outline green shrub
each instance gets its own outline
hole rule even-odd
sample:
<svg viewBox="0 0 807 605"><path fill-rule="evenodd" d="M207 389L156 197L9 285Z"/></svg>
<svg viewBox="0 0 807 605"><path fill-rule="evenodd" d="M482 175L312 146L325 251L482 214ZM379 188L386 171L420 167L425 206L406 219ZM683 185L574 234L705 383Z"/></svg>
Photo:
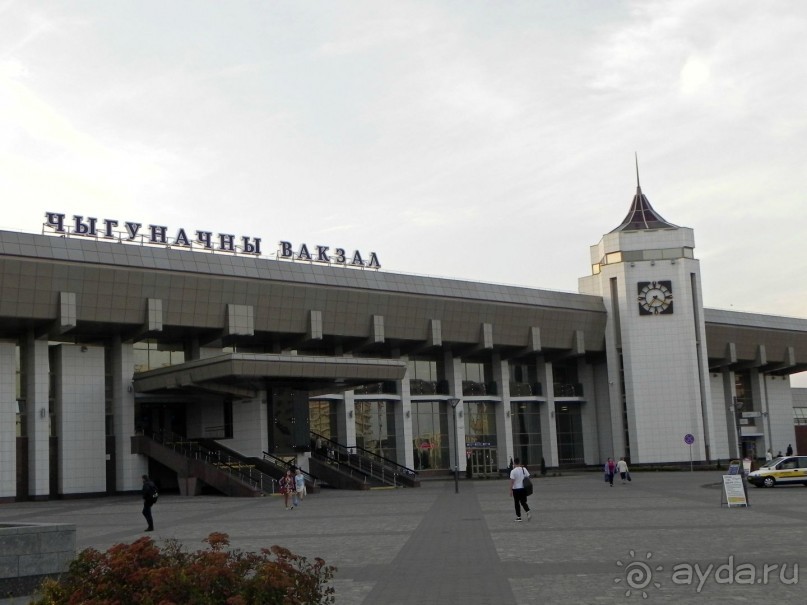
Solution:
<svg viewBox="0 0 807 605"><path fill-rule="evenodd" d="M204 540L209 547L193 553L185 552L177 540L168 540L161 550L151 538L143 537L131 544L118 544L103 553L91 548L83 550L71 564L67 573L58 580L44 580L34 605L121 605L126 604L151 605L249 605L253 604L282 605L317 605L334 603L334 589L328 585L336 569L317 558L312 562L279 546L261 550L260 554L229 550L229 535L221 533L212 533Z"/></svg>

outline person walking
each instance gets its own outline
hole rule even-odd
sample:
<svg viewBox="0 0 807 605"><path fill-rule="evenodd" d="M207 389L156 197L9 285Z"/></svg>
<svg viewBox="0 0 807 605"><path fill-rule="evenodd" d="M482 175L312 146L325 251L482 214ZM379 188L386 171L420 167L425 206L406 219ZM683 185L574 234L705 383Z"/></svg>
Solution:
<svg viewBox="0 0 807 605"><path fill-rule="evenodd" d="M514 467L510 473L510 493L513 499L516 517L515 522L522 522L521 511L522 507L526 513L528 522L531 518L531 513L527 501L527 492L523 485L524 479L530 476L529 472L520 462L519 458L513 458Z"/></svg>
<svg viewBox="0 0 807 605"><path fill-rule="evenodd" d="M294 492L292 501L294 507L299 506L300 502L304 497L306 492L305 479L302 473L301 469L297 468L295 472L294 479Z"/></svg>
<svg viewBox="0 0 807 605"><path fill-rule="evenodd" d="M291 469L287 469L285 473L281 478L279 482L279 486L280 492L283 496L286 510L292 510L293 506L290 505L290 501L291 495L294 490L294 480L292 474Z"/></svg>
<svg viewBox="0 0 807 605"><path fill-rule="evenodd" d="M144 530L149 532L154 530L154 524L151 510L153 505L156 501L158 492L155 483L149 479L148 475L142 475L142 481L143 483L141 491L143 502L142 514L147 522L147 528Z"/></svg>
<svg viewBox="0 0 807 605"><path fill-rule="evenodd" d="M616 463L610 456L604 466L605 479L613 488L613 483L616 470Z"/></svg>
<svg viewBox="0 0 807 605"><path fill-rule="evenodd" d="M791 456L793 455L793 451L792 444L787 445L786 454L787 456Z"/></svg>
<svg viewBox="0 0 807 605"><path fill-rule="evenodd" d="M628 466L626 462L624 457L621 457L616 469L620 475L622 484L626 484L626 481L631 481Z"/></svg>
<svg viewBox="0 0 807 605"><path fill-rule="evenodd" d="M766 452L766 462L771 462L773 458L772 452L769 448Z"/></svg>

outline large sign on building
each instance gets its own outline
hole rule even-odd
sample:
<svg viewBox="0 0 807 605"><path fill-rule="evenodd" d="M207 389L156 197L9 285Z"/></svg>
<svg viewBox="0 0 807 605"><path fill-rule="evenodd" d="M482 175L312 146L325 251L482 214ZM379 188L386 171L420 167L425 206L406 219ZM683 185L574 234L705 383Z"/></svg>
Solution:
<svg viewBox="0 0 807 605"><path fill-rule="evenodd" d="M144 230L144 225L138 222L73 215L71 220L67 222L65 213L45 212L45 227L56 234L100 238L123 242L202 250L258 256L262 255L262 238L221 233L204 230L188 230L180 227L169 236L169 227L162 225L149 224ZM358 249L349 254L344 248L320 245L310 246L304 243L298 246L286 241L279 241L276 255L278 259L340 265L342 266L380 269L381 265L375 251L364 256Z"/></svg>

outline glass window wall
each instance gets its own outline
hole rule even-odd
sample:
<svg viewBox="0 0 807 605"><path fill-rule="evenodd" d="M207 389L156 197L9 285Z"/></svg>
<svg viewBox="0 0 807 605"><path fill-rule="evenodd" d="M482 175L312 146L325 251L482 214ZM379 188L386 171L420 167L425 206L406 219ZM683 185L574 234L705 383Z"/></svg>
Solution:
<svg viewBox="0 0 807 605"><path fill-rule="evenodd" d="M330 400L310 400L309 406L310 430L324 438L339 442L338 434L337 413L337 402ZM314 443L314 449L320 450L324 447L324 443Z"/></svg>
<svg viewBox="0 0 807 605"><path fill-rule="evenodd" d="M158 343L154 341L142 341L134 344L134 350L135 372L141 372L150 370L184 363L185 357L183 350L163 350Z"/></svg>
<svg viewBox="0 0 807 605"><path fill-rule="evenodd" d="M534 364L508 363L510 394L512 397L533 396L540 396L542 392L541 386L537 380L537 370Z"/></svg>
<svg viewBox="0 0 807 605"><path fill-rule="evenodd" d="M408 374L410 382L410 395L419 395L447 394L447 385L443 379L442 364L437 361L424 358L413 357L408 362Z"/></svg>
<svg viewBox="0 0 807 605"><path fill-rule="evenodd" d="M357 446L361 447L375 454L397 462L396 434L395 427L394 403L386 401L363 400L355 402L355 412L356 442Z"/></svg>
<svg viewBox="0 0 807 605"><path fill-rule="evenodd" d="M496 394L496 388L494 383L489 380L492 374L490 365L485 363L475 362L462 362L462 379L463 396L476 396Z"/></svg>
<svg viewBox="0 0 807 605"><path fill-rule="evenodd" d="M447 407L444 401L413 401L412 406L412 423L414 466L416 470L450 469L449 451L449 440Z"/></svg>
<svg viewBox="0 0 807 605"><path fill-rule="evenodd" d="M570 405L556 404L555 409L559 464L584 464L583 436L581 408L577 405Z"/></svg>
<svg viewBox="0 0 807 605"><path fill-rule="evenodd" d="M514 456L519 458L527 466L539 466L542 458L542 446L540 412L540 405L533 402L512 402L511 407L511 417L513 437L513 448Z"/></svg>
<svg viewBox="0 0 807 605"><path fill-rule="evenodd" d="M481 447L495 447L497 443L495 411L494 404L490 402L470 401L464 404L464 411L466 419L465 426L466 440L466 448Z"/></svg>

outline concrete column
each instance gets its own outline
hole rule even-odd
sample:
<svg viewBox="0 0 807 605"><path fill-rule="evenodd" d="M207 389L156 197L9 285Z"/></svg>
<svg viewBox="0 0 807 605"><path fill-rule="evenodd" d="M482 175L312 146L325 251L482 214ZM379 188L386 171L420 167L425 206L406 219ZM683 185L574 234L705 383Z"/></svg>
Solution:
<svg viewBox="0 0 807 605"><path fill-rule="evenodd" d="M118 335L114 335L110 344L110 370L112 385L112 406L115 454L116 491L121 492L139 490L142 485L141 475L148 473L148 461L146 456L131 453L131 438L135 433L135 396L132 383L134 368L134 349L132 343L123 343Z"/></svg>
<svg viewBox="0 0 807 605"><path fill-rule="evenodd" d="M0 501L7 498L14 498L16 494L16 415L17 411L16 392L16 344L0 342Z"/></svg>
<svg viewBox="0 0 807 605"><path fill-rule="evenodd" d="M356 447L356 441L355 406L355 394L353 390L345 392L343 400L337 405L338 421L341 426L344 423L344 431L342 431L342 426L339 427L341 443L347 447Z"/></svg>
<svg viewBox="0 0 807 605"><path fill-rule="evenodd" d="M501 404L496 406L497 459L499 468L506 468L513 451L513 432L512 428L509 374L508 362L501 360L499 355L494 353L492 365L493 378L499 386L499 394L501 398Z"/></svg>
<svg viewBox="0 0 807 605"><path fill-rule="evenodd" d="M725 367L722 371L725 415L729 438L728 438L730 457L733 458L742 459L739 442L737 420L737 411L734 405L734 399L736 395L736 380L734 372Z"/></svg>
<svg viewBox="0 0 807 605"><path fill-rule="evenodd" d="M50 471L49 454L50 419L49 414L49 361L47 340L38 340L32 330L25 335L23 354L25 361L26 405L28 450L29 497L36 499L47 499L49 492L49 475Z"/></svg>
<svg viewBox="0 0 807 605"><path fill-rule="evenodd" d="M588 464L595 464L599 462L597 455L599 449L597 435L597 419L596 414L597 392L594 368L591 364L586 363L582 356L578 361L578 377L583 387L584 403L581 404L581 416L583 435L584 459ZM625 455L624 450L620 450L620 456Z"/></svg>
<svg viewBox="0 0 807 605"><path fill-rule="evenodd" d="M407 367L407 371L403 379L398 383L397 390L401 398L400 404L396 408L396 427L397 461L405 466L409 468L414 468L413 434L412 425L412 408L410 388L410 379L409 370ZM407 363L408 357L403 356L399 359Z"/></svg>
<svg viewBox="0 0 807 605"><path fill-rule="evenodd" d="M250 456L261 457L264 450L268 449L269 438L268 433L268 407L267 402L268 394L265 389L260 389L256 397L248 399L240 399L233 402L233 438L220 440L226 446L244 455Z"/></svg>
<svg viewBox="0 0 807 605"><path fill-rule="evenodd" d="M467 465L465 453L465 422L464 401L454 409L447 403L448 426L450 433L450 465L452 470L457 463L459 472L464 472ZM444 353L444 366L449 389L449 396L463 399L461 358L454 358L450 350L446 349Z"/></svg>
<svg viewBox="0 0 807 605"><path fill-rule="evenodd" d="M106 492L106 424L104 351L102 347L61 344L54 347L53 366L51 370L54 375L53 386L54 411L53 420L58 438L58 491L60 495L83 494L101 494Z"/></svg>
<svg viewBox="0 0 807 605"><path fill-rule="evenodd" d="M807 451L800 451L797 443L793 415L793 394L789 377L785 376L780 377L767 375L764 379L767 403L766 411L768 412L768 417L764 419L769 431L772 454L777 454L780 449L784 454L788 444L791 444L796 455L807 455Z"/></svg>
<svg viewBox="0 0 807 605"><path fill-rule="evenodd" d="M547 467L555 467L559 466L559 462L556 425L555 418L555 406L554 389L553 370L551 362L540 360L538 363L538 374L539 380L544 386L544 391L546 399L546 405L542 406L540 412L542 445L543 455Z"/></svg>
<svg viewBox="0 0 807 605"><path fill-rule="evenodd" d="M597 464L604 463L608 457L612 457L615 451L620 452L625 452L626 448L623 432L618 441L614 435L615 425L614 416L621 407L622 390L619 384L619 377L614 377L608 373L612 366L606 363L603 367L604 383L596 392L599 396L594 410L598 430L597 449L592 451L592 460L586 459L586 463ZM637 451L631 451L631 462L640 462ZM617 424L621 430L623 423L620 419ZM634 427L628 427L633 431Z"/></svg>
<svg viewBox="0 0 807 605"><path fill-rule="evenodd" d="M768 401L765 382L765 375L754 368L750 370L751 393L752 404L742 410L746 412L758 412L759 416L749 419L758 432L763 432L763 439L753 439L756 446L755 458L759 459L765 457L765 453L768 448L773 449L770 433L768 429L767 423L762 415L763 412L768 412Z"/></svg>

